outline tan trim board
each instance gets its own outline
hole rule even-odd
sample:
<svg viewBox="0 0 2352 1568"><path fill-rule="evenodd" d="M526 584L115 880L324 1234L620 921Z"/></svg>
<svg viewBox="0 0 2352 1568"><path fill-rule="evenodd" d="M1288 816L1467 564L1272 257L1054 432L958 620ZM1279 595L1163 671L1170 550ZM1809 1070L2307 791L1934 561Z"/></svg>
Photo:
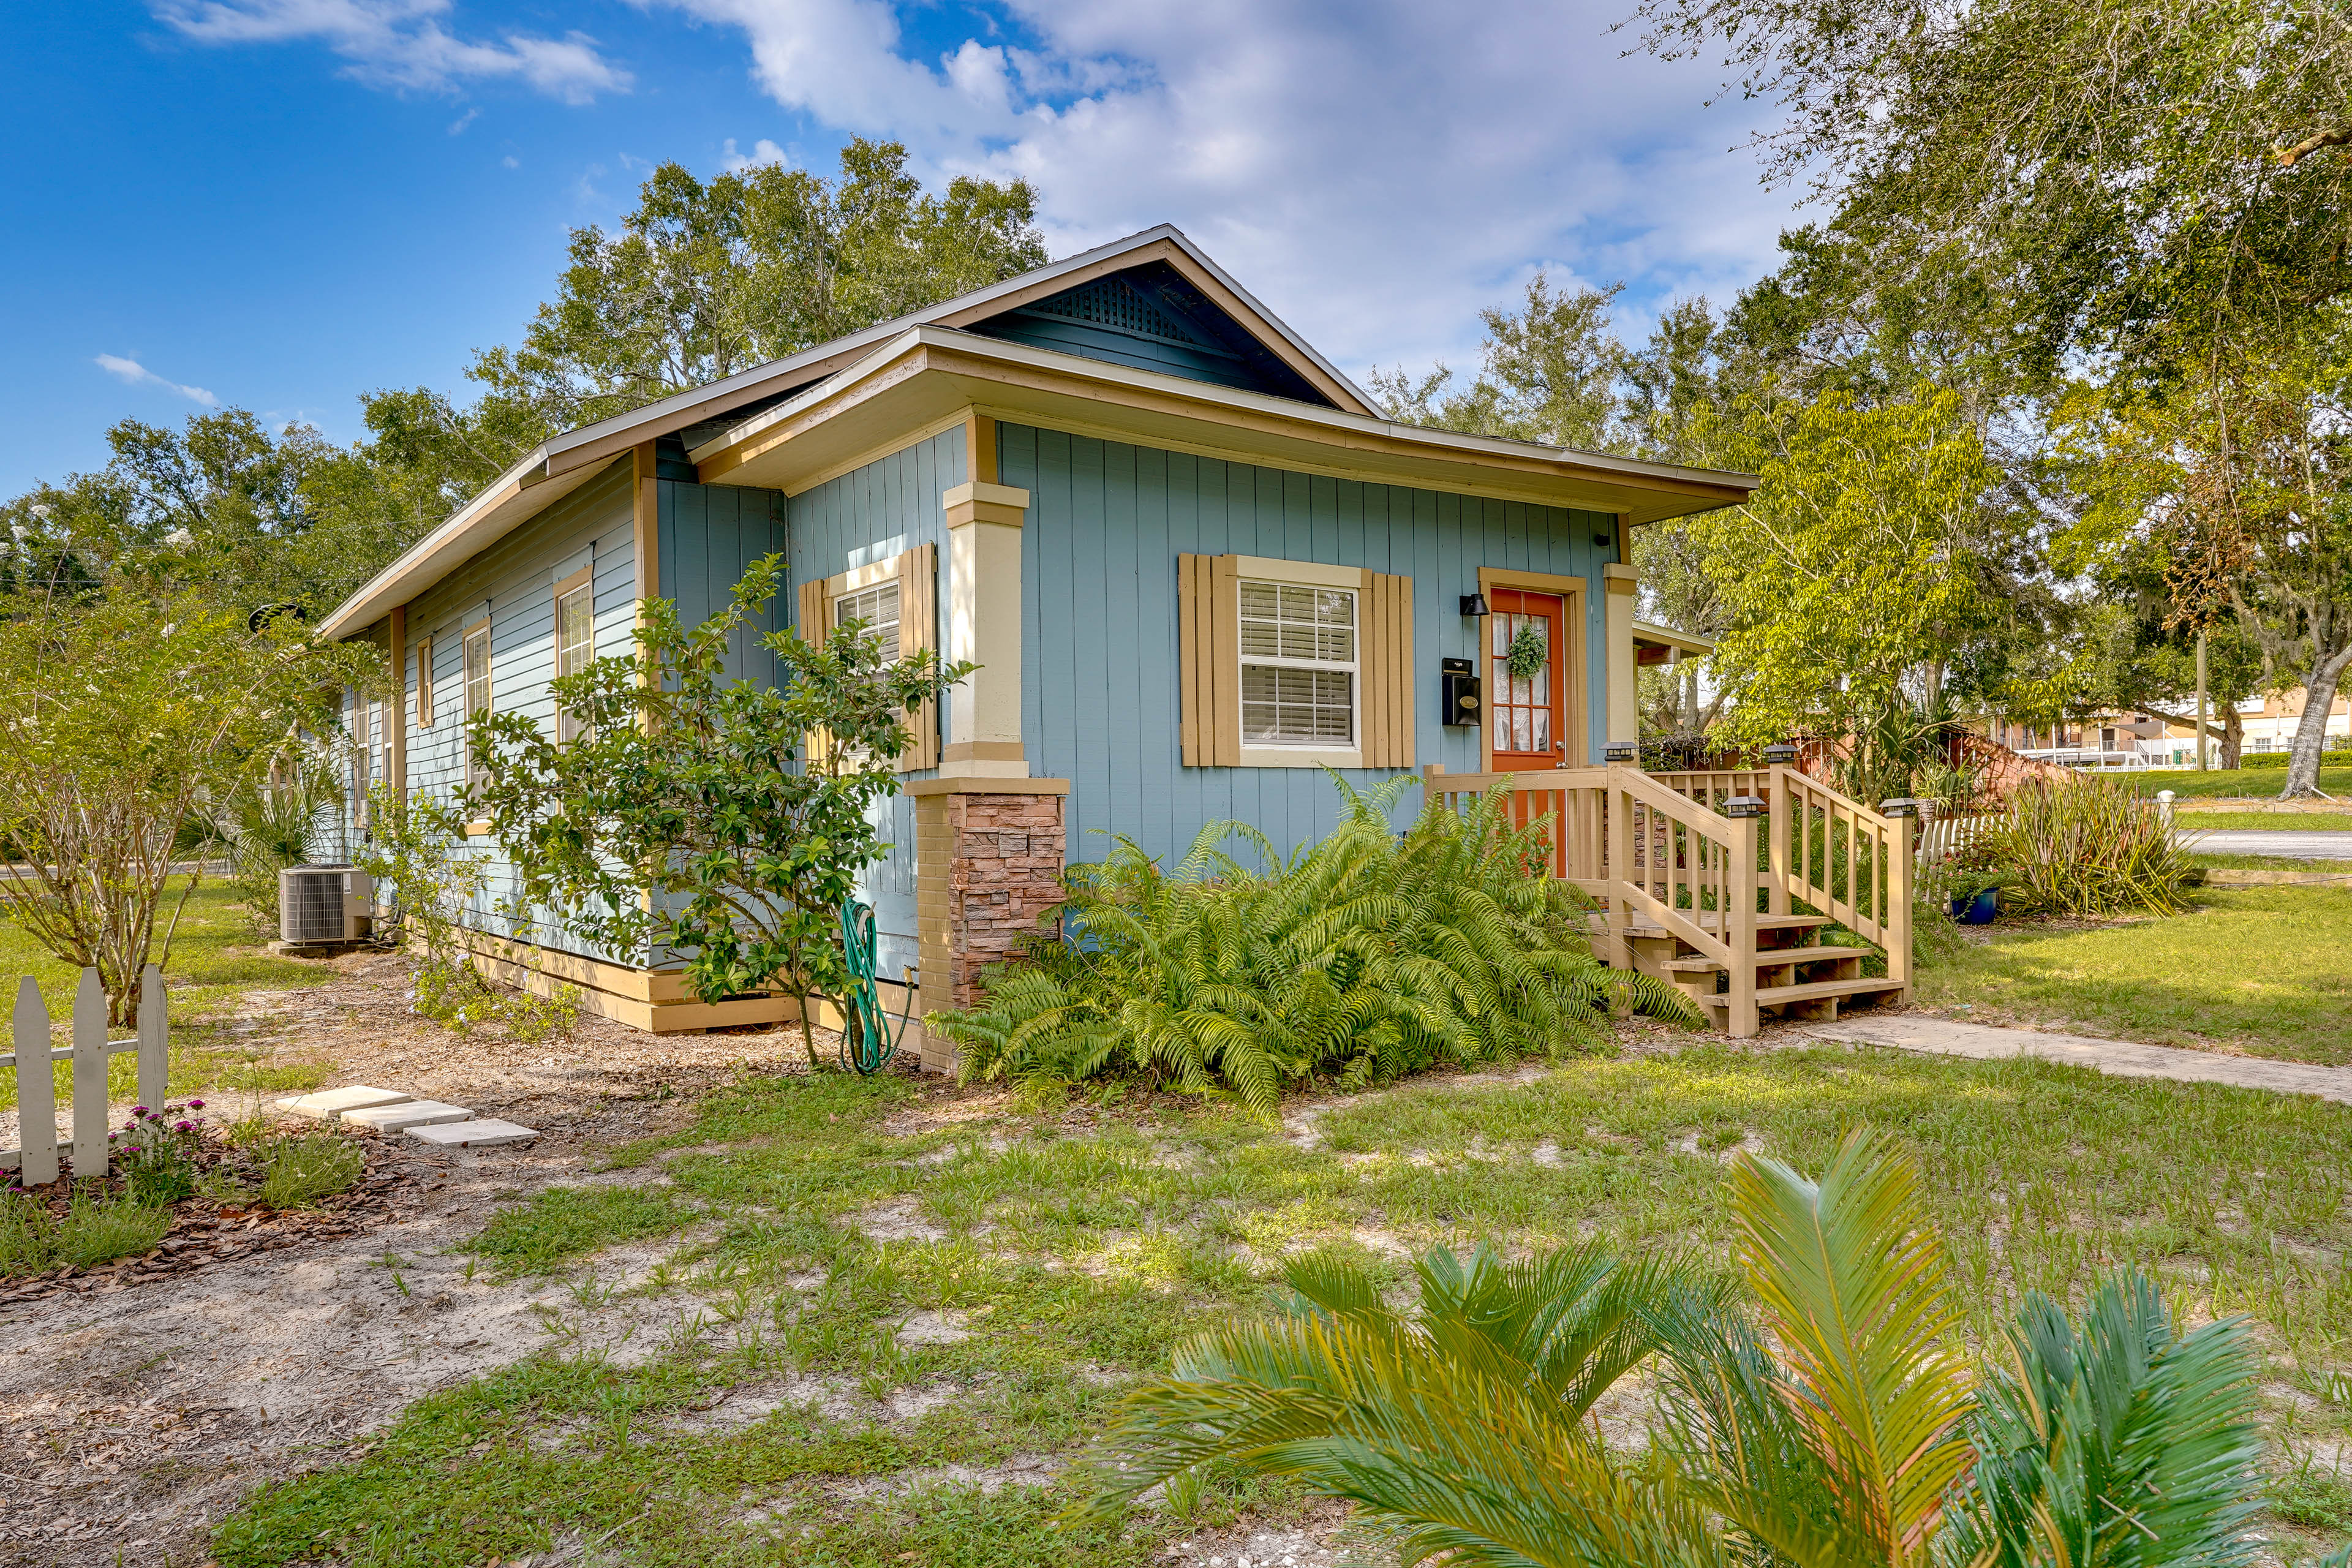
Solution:
<svg viewBox="0 0 2352 1568"><path fill-rule="evenodd" d="M1286 559L1238 555L1234 557L1238 578L1265 580L1300 585L1366 590L1370 569Z"/></svg>
<svg viewBox="0 0 2352 1568"><path fill-rule="evenodd" d="M793 487L782 492L794 498L845 475L883 460L949 430L969 423L969 411L945 416L909 433L896 434L868 449L796 479ZM698 479L709 483L698 465Z"/></svg>
<svg viewBox="0 0 2352 1568"><path fill-rule="evenodd" d="M406 736L415 707L409 687L405 604L393 605L387 617L393 679L399 692L386 723L388 749L386 767L396 802L405 803L408 788Z"/></svg>
<svg viewBox="0 0 2352 1568"><path fill-rule="evenodd" d="M907 781L900 785L901 793L911 797L948 795L1068 795L1072 788L1070 780L1009 776L954 775Z"/></svg>

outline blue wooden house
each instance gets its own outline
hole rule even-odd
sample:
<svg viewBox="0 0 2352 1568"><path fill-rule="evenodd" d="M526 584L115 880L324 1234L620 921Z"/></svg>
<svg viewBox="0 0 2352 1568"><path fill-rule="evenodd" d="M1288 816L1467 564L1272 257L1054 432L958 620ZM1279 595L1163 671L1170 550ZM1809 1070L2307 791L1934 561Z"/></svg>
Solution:
<svg viewBox="0 0 2352 1568"><path fill-rule="evenodd" d="M924 716L885 829L890 858L869 877L887 974L919 971L922 1006L967 1000L974 973L1055 899L1065 861L1099 858L1113 833L1173 857L1210 821L1238 817L1292 845L1328 830L1338 807L1324 765L1363 785L1412 768L1475 774L1589 767L1635 733L1634 670L1678 643L1634 621L1629 530L1744 499L1751 479L1398 424L1180 233L1165 226L546 442L331 613L326 633L376 640L403 676L400 703L352 705L362 770L410 790L448 791L466 776L463 715L489 705L558 724L549 679L627 647L638 602L665 595L691 621L720 608L747 561L783 552L792 590L772 613L814 637L848 616L982 668ZM784 1016L788 1001L698 1004L661 967L598 952L548 924L479 932L479 961L508 978L578 984L593 1009L649 1029L691 1028ZM1544 651L1534 676L1513 679L1502 655L1525 636Z"/></svg>

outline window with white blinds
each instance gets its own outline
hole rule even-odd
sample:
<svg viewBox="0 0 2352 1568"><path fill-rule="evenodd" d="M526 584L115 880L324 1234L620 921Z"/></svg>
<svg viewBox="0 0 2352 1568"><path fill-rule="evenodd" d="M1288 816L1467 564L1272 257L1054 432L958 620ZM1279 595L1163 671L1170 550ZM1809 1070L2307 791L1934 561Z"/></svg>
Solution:
<svg viewBox="0 0 2352 1568"><path fill-rule="evenodd" d="M831 623L835 628L852 618L863 624L868 636L876 639L887 662L898 658L903 651L900 631L900 585L894 579L835 597Z"/></svg>
<svg viewBox="0 0 2352 1568"><path fill-rule="evenodd" d="M1359 662L1357 594L1346 589L1245 580L1239 584L1238 635L1242 734L1245 745L1347 748L1356 745Z"/></svg>

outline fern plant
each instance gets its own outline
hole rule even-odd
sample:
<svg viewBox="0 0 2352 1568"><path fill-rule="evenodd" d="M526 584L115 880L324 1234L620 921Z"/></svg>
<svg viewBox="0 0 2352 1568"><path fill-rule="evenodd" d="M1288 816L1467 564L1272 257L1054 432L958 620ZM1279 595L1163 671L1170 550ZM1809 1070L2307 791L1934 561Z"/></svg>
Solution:
<svg viewBox="0 0 2352 1568"><path fill-rule="evenodd" d="M1573 887L1545 876L1547 820L1514 827L1500 791L1456 813L1433 801L1402 836L1388 815L1409 776L1362 793L1334 777L1344 801L1341 824L1325 838L1286 858L1254 826L1212 823L1171 873L1124 837L1102 864L1072 868L1058 941L1033 943L1028 963L996 973L981 1005L930 1015L929 1026L959 1043L967 1077L1082 1079L1108 1071L1138 1071L1191 1091L1230 1090L1269 1115L1286 1087L1327 1072L1349 1087L1438 1064L1504 1061L1604 1042L1607 1013L1622 1006L1698 1024L1694 1009L1672 984L1603 964L1590 951L1590 905ZM1227 849L1235 841L1255 853L1254 868Z"/></svg>

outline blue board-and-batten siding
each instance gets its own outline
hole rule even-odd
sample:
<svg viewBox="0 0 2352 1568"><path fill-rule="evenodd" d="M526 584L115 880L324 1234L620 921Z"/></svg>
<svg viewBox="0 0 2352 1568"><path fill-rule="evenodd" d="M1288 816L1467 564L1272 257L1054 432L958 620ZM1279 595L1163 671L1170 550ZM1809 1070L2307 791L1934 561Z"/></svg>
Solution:
<svg viewBox="0 0 2352 1568"><path fill-rule="evenodd" d="M787 504L789 578L792 585L831 577L929 542L939 547L940 600L945 603L948 565L942 495L968 478L963 428L957 425L792 497ZM886 858L861 879L861 893L876 910L879 971L889 979L920 958L915 908L915 834L912 799L900 795L880 805L876 819L877 833L890 846ZM940 716L943 741L955 736L955 693L950 692ZM797 605L797 595L788 590L782 601L787 616Z"/></svg>
<svg viewBox="0 0 2352 1568"><path fill-rule="evenodd" d="M1176 574L1179 555L1234 553L1369 568L1413 579L1416 760L1466 773L1479 768L1478 731L1442 725L1436 691L1442 657L1476 658L1477 622L1458 616L1458 595L1476 591L1480 566L1582 577L1586 582L1589 759L1597 762L1606 731L1605 648L1601 567L1614 557L1612 516L1299 474L1006 424L999 427L1001 481L1031 492L1024 535L1024 731L1033 773L1069 778L1068 854L1072 861L1101 859L1115 832L1171 860L1212 821L1247 821L1286 849L1323 835L1337 823L1339 795L1320 769L1184 767L1181 758ZM1344 775L1360 788L1377 784L1390 770L1356 770Z"/></svg>
<svg viewBox="0 0 2352 1568"><path fill-rule="evenodd" d="M786 551L785 505L781 492L761 489L712 486L657 479L658 594L675 603L681 622L689 628L727 609L746 567L762 555ZM737 634L729 659L730 674L772 684L779 672L776 658L761 641L767 633L790 625L791 593L784 587L762 616Z"/></svg>

